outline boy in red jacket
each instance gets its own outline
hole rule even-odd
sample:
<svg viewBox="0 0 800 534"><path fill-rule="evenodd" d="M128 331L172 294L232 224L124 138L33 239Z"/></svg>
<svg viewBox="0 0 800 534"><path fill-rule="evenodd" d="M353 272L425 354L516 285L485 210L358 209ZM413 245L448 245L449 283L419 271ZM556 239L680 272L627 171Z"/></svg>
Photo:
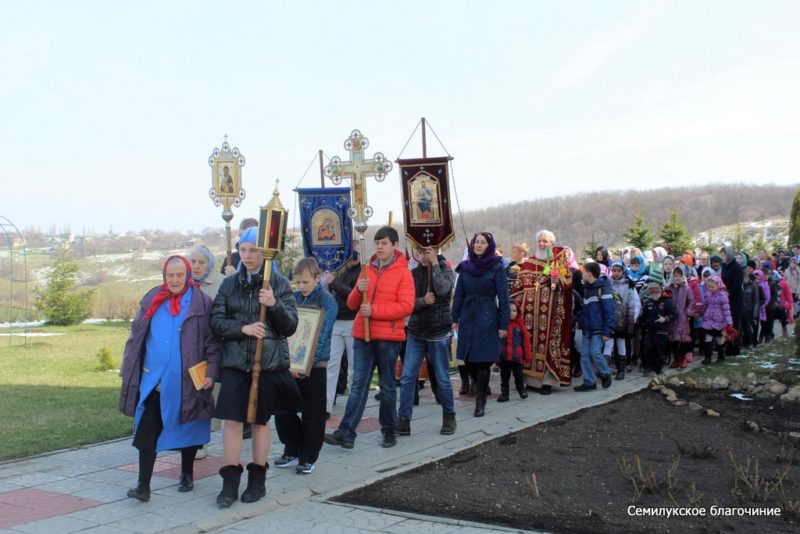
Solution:
<svg viewBox="0 0 800 534"><path fill-rule="evenodd" d="M381 395L379 417L383 436L382 447L393 447L396 443L395 431L397 423L395 367L402 343L405 339L405 320L413 311L415 292L414 283L404 255L395 249L399 239L397 231L385 225L375 235L376 252L367 269L367 277L359 279L347 300L348 307L358 311L353 324L354 350L351 391L339 428L331 434L326 434L325 443L353 449L357 427L362 417L368 396L370 383L376 366L378 371ZM365 329L364 318L369 318L369 341L365 341ZM363 303L363 293L367 294L367 304Z"/></svg>

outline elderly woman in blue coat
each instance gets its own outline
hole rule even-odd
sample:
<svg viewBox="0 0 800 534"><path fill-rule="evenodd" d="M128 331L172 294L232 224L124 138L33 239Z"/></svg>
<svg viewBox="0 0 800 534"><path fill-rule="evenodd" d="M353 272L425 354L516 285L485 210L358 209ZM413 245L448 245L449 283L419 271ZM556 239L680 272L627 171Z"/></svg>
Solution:
<svg viewBox="0 0 800 534"><path fill-rule="evenodd" d="M198 448L210 441L210 423L214 408L211 390L218 375L219 344L210 329L211 299L197 288L191 277L191 267L186 259L180 256L171 256L164 264L162 272L164 283L148 292L142 300L139 311L131 326L131 333L125 347L121 373L122 381L120 409L125 415L134 417L134 445L139 451L139 475L137 487L128 491L128 496L146 502L150 497L150 483L158 451L181 450L181 474L178 490L184 492L193 490L193 465ZM203 362L207 362L206 377L199 390L194 385L189 369Z"/></svg>
<svg viewBox="0 0 800 534"><path fill-rule="evenodd" d="M496 245L492 234L488 232L476 233L470 243L468 257L455 268L458 274L451 314L454 330L458 333L457 355L458 359L464 361L477 378L475 417L484 416L491 367L498 359L501 338L505 338L510 318L510 300L506 273L501 257L496 254Z"/></svg>

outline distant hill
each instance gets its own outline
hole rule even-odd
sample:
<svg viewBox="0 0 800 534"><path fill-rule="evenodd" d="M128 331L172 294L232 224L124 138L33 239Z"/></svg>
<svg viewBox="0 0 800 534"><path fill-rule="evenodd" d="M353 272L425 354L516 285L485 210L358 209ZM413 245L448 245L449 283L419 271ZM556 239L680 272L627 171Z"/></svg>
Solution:
<svg viewBox="0 0 800 534"><path fill-rule="evenodd" d="M513 243L523 241L533 247L536 232L543 228L553 231L559 243L581 250L592 240L599 244L611 245L624 242L623 233L631 224L634 215L638 210L656 233L667 218L668 211L675 209L680 212L680 220L687 228L689 234L706 241L709 229L727 227L781 217L787 219L793 198L800 186L760 186L741 184L718 184L689 188L667 188L643 191L604 191L512 203L463 213L464 225L469 236L480 230L490 230L508 254ZM456 220L458 240L446 253L450 259L460 258L465 236L458 215L454 214ZM766 243L774 238L767 230ZM712 241L716 234L712 229Z"/></svg>

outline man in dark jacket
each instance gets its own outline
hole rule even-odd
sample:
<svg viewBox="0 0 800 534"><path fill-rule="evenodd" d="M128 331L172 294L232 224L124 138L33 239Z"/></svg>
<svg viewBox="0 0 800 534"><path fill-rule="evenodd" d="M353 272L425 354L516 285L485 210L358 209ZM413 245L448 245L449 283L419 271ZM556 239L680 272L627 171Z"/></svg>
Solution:
<svg viewBox="0 0 800 534"><path fill-rule="evenodd" d="M615 309L611 284L607 277L601 275L600 264L595 261L584 264L582 276L584 287L583 309L581 313L579 322L582 333L581 364L583 383L573 389L579 392L596 390L596 379L594 369L596 365L603 388L608 388L611 384L611 371L603 354L604 343L611 338L615 322Z"/></svg>
<svg viewBox="0 0 800 534"><path fill-rule="evenodd" d="M262 338L263 344L252 444L253 462L248 465L248 484L241 497L243 502L255 502L265 495L267 456L272 441L268 423L271 415L281 413L295 413L302 408L302 399L296 384L290 373L289 352L286 338L296 331L298 320L296 305L288 280L279 274L272 272L269 286L263 288L264 255L256 245L258 229L254 227L246 230L240 238L241 265L238 273L224 280L213 303L211 325L213 332L222 339L221 364L221 386L215 417L225 420L223 449L225 465L219 470L223 480L223 489L216 499L220 507L228 507L237 499L242 468L239 463L242 446L242 427L247 415L249 392L251 387L257 342ZM266 322L259 322L260 306L266 306Z"/></svg>
<svg viewBox="0 0 800 534"><path fill-rule="evenodd" d="M456 426L452 387L449 374L449 347L451 327L450 314L450 303L454 282L454 274L443 255L438 255L433 248L423 248L418 247L416 251L420 258L420 264L412 270L415 289L414 309L408 324L408 334L400 386L400 401L397 434L401 436L410 435L410 422L412 418L414 394L417 378L424 355L429 353L431 366L429 370L435 377L438 390L438 395L443 411L443 422L440 433L446 435L455 434Z"/></svg>

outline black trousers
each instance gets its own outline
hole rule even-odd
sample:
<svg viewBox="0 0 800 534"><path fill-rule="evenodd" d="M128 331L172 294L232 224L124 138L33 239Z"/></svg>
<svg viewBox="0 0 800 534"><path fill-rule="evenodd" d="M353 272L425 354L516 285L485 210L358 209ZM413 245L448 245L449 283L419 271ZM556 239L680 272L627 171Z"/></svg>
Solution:
<svg viewBox="0 0 800 534"><path fill-rule="evenodd" d="M739 325L741 342L743 347L748 347L757 343L757 340L754 340L754 321L752 318L752 313L744 313ZM756 338L758 331L756 326ZM757 319L755 321L757 324Z"/></svg>
<svg viewBox="0 0 800 534"><path fill-rule="evenodd" d="M139 451L139 480L149 486L152 475L157 454L156 451L157 441L163 429L163 421L161 416L160 397L160 391L153 390L144 402L144 410L134 437L133 444ZM181 472L186 474L193 475L193 465L199 445L179 449L181 453Z"/></svg>
<svg viewBox="0 0 800 534"><path fill-rule="evenodd" d="M300 463L316 463L323 443L325 428L327 369L323 368L312 368L310 375L305 378L295 380L304 402L304 408L301 416L297 414L275 416L275 424L279 439L284 445L284 455L292 457L298 457Z"/></svg>
<svg viewBox="0 0 800 534"><path fill-rule="evenodd" d="M667 332L659 334L652 330L645 329L643 333L643 339L641 355L643 365L645 369L651 370L658 374L662 372L665 351L667 343Z"/></svg>
<svg viewBox="0 0 800 534"><path fill-rule="evenodd" d="M525 387L524 377L521 363L512 361L499 361L498 365L500 369L501 387L508 388L511 374L513 373L516 388Z"/></svg>

